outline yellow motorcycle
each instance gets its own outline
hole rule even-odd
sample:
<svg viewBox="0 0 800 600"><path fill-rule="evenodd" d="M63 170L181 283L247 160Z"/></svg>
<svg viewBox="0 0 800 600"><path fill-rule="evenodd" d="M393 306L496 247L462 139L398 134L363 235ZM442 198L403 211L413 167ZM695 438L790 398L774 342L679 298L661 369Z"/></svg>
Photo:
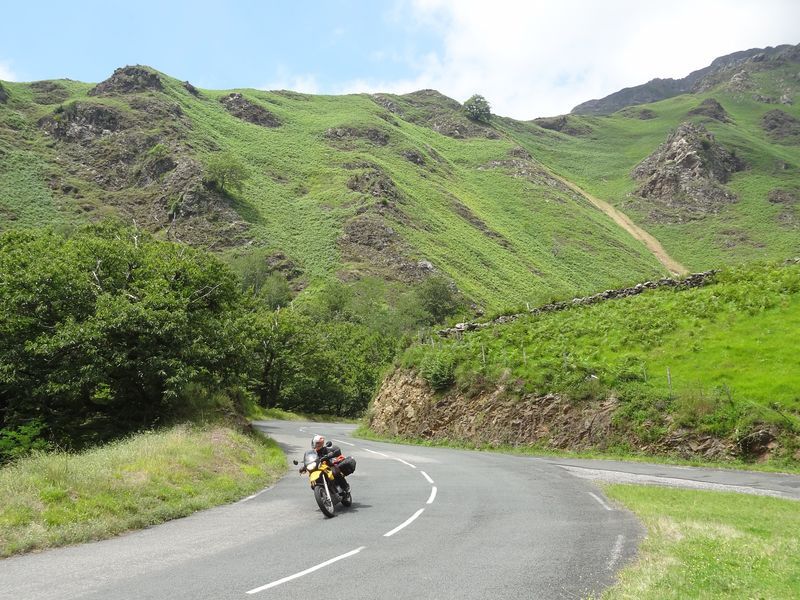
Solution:
<svg viewBox="0 0 800 600"><path fill-rule="evenodd" d="M337 481L333 471L333 462L337 459L330 456L320 457L314 449L305 452L303 459L303 465L300 469L300 473L307 473L317 503L321 511L327 518L335 517L335 505L339 503L346 507L352 506L352 497L350 491L342 488ZM294 459L293 464L298 465L298 461ZM329 447L332 442L328 442Z"/></svg>

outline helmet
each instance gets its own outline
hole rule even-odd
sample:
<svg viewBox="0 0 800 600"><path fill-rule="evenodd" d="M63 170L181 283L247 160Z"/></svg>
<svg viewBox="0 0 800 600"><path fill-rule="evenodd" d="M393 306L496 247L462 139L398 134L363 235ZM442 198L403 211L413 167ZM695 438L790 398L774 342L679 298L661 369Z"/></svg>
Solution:
<svg viewBox="0 0 800 600"><path fill-rule="evenodd" d="M316 450L320 449L324 446L325 442L325 438L321 435L315 435L312 440L312 448Z"/></svg>

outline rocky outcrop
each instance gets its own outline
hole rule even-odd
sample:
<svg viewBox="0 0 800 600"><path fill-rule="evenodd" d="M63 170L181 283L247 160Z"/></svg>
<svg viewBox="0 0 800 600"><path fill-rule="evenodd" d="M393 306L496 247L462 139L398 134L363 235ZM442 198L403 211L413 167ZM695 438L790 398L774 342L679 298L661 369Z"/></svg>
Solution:
<svg viewBox="0 0 800 600"><path fill-rule="evenodd" d="M714 136L701 125L687 122L680 125L657 150L633 169L632 176L641 183L636 193L639 197L660 203L666 207L683 209L687 218L698 218L718 212L723 206L736 201L736 196L721 185L728 181L731 174L744 168L743 162L715 141Z"/></svg>
<svg viewBox="0 0 800 600"><path fill-rule="evenodd" d="M459 323L451 328L439 330L439 335L444 337L460 335L465 332L487 328L496 325L511 322L522 317L560 311L579 306L589 305L611 300L629 297L640 294L646 291L660 288L689 289L703 286L712 283L717 270L704 271L679 278L673 278L665 277L658 280L644 282L630 287L605 291L585 297L578 297L568 300L554 302L530 309L523 313L504 315L490 321L482 322L469 322Z"/></svg>
<svg viewBox="0 0 800 600"><path fill-rule="evenodd" d="M88 96L106 96L137 93L149 91L163 91L163 85L159 74L148 67L138 66L128 66L116 69L111 77L97 85L88 92Z"/></svg>
<svg viewBox="0 0 800 600"><path fill-rule="evenodd" d="M687 116L703 116L725 123L730 123L731 119L721 104L715 98L707 98L698 106L687 113Z"/></svg>
<svg viewBox="0 0 800 600"><path fill-rule="evenodd" d="M440 440L456 440L482 444L540 444L558 448L584 449L600 446L611 439L613 425L611 417L618 403L612 399L594 406L573 404L557 395L531 396L514 399L508 398L502 386L468 398L454 391L438 396L423 379L409 371L397 370L386 379L373 402L369 417L369 428L383 435Z"/></svg>
<svg viewBox="0 0 800 600"><path fill-rule="evenodd" d="M650 109L646 108L627 108L620 111L619 110L619 114L628 118L633 118L641 120L650 120L655 118L658 116L656 112Z"/></svg>
<svg viewBox="0 0 800 600"><path fill-rule="evenodd" d="M196 97L200 97L200 93L198 89L188 81L184 81L181 85L185 88L184 89L194 96Z"/></svg>
<svg viewBox="0 0 800 600"><path fill-rule="evenodd" d="M734 457L757 458L774 449L776 437L772 431L760 429L744 435L738 442L679 427L670 427L671 417L665 416L666 433L657 440L639 441L622 420L615 419L615 414L621 403L614 397L592 402L574 402L555 394L540 396L509 397L504 385L469 396L453 390L438 395L421 377L410 371L398 369L386 378L373 402L368 416L370 429L382 435L431 440L443 440L494 446L506 445L519 446L533 445L571 451L602 450L621 444L645 453L678 455L685 458L700 457L707 459L726 460Z"/></svg>
<svg viewBox="0 0 800 600"><path fill-rule="evenodd" d="M462 105L457 101L431 89L425 89L403 95L397 96L386 94L376 94L372 96L373 101L380 105L389 112L415 124L427 127L443 135L458 139L477 137L483 137L491 139L499 139L499 135L493 128L488 125L468 119L463 112Z"/></svg>
<svg viewBox="0 0 800 600"><path fill-rule="evenodd" d="M6 104L9 96L7 91L4 86L0 82L0 104Z"/></svg>
<svg viewBox="0 0 800 600"><path fill-rule="evenodd" d="M252 102L246 98L240 93L232 93L221 98L220 101L225 108L234 116L240 119L256 125L272 128L279 127L281 123L278 117L263 107Z"/></svg>
<svg viewBox="0 0 800 600"><path fill-rule="evenodd" d="M776 141L783 142L797 143L800 142L800 120L780 109L773 109L764 114L761 121L762 128L770 138Z"/></svg>
<svg viewBox="0 0 800 600"><path fill-rule="evenodd" d="M338 246L343 258L352 264L355 271L351 276L358 277L366 273L406 282L417 282L433 273L434 269L431 263L425 260L415 260L410 257L411 251L408 245L392 226L379 214L372 212L363 212L345 222L343 234L338 241ZM345 274L346 279L350 275Z"/></svg>
<svg viewBox="0 0 800 600"><path fill-rule="evenodd" d="M39 120L38 124L40 128L50 135L60 140L72 142L89 142L103 136L119 131L125 127L123 118L118 110L104 105L80 102L74 102L63 107L58 107L54 113Z"/></svg>
<svg viewBox="0 0 800 600"><path fill-rule="evenodd" d="M46 81L37 81L30 84L30 87L34 94L33 99L38 104L45 105L58 104L65 101L70 95L68 90L58 82L45 80Z"/></svg>
<svg viewBox="0 0 800 600"><path fill-rule="evenodd" d="M341 126L327 129L324 134L323 137L337 147L344 149L351 149L356 146L354 142L360 139L366 140L377 146L386 146L389 142L389 133L379 128L369 127L365 128Z"/></svg>
<svg viewBox="0 0 800 600"><path fill-rule="evenodd" d="M567 115L545 118L537 118L532 121L543 128L573 136L579 136L591 133L591 128L584 123L579 122Z"/></svg>

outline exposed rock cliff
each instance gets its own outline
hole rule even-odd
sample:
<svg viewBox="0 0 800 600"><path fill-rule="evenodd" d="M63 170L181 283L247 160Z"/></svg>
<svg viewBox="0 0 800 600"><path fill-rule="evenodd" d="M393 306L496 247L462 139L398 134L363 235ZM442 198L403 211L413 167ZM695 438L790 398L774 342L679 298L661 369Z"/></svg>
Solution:
<svg viewBox="0 0 800 600"><path fill-rule="evenodd" d="M599 402L571 402L557 395L509 397L503 385L469 397L452 390L440 396L420 377L409 371L397 370L386 379L373 403L368 423L372 430L383 435L432 440L445 440L472 443L478 445L534 445L565 450L601 450L623 444L644 452L677 454L687 458L728 459L738 455L759 455L769 450L766 446L774 441L772 433L765 431L745 437L740 443L681 428L670 429L660 440L644 443L637 440L623 422L615 422L614 415L620 403L613 396Z"/></svg>
<svg viewBox="0 0 800 600"><path fill-rule="evenodd" d="M639 197L659 203L663 206L682 209L684 218L698 218L718 211L725 205L736 201L736 196L721 185L728 181L731 174L744 168L742 161L718 143L713 135L701 125L687 122L680 125L655 152L642 161L632 172L632 176L641 183L636 193Z"/></svg>

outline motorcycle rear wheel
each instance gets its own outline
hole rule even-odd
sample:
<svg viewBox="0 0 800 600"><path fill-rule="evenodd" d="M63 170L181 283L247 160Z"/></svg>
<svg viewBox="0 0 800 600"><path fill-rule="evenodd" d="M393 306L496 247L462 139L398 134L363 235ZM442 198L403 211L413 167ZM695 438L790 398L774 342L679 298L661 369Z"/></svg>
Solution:
<svg viewBox="0 0 800 600"><path fill-rule="evenodd" d="M329 497L323 485L319 485L314 488L314 493L316 501L321 511L326 517L330 518L335 516L335 510L333 502Z"/></svg>
<svg viewBox="0 0 800 600"><path fill-rule="evenodd" d="M350 492L345 492L341 497L341 501L342 505L346 507L350 507L352 504L352 497Z"/></svg>

